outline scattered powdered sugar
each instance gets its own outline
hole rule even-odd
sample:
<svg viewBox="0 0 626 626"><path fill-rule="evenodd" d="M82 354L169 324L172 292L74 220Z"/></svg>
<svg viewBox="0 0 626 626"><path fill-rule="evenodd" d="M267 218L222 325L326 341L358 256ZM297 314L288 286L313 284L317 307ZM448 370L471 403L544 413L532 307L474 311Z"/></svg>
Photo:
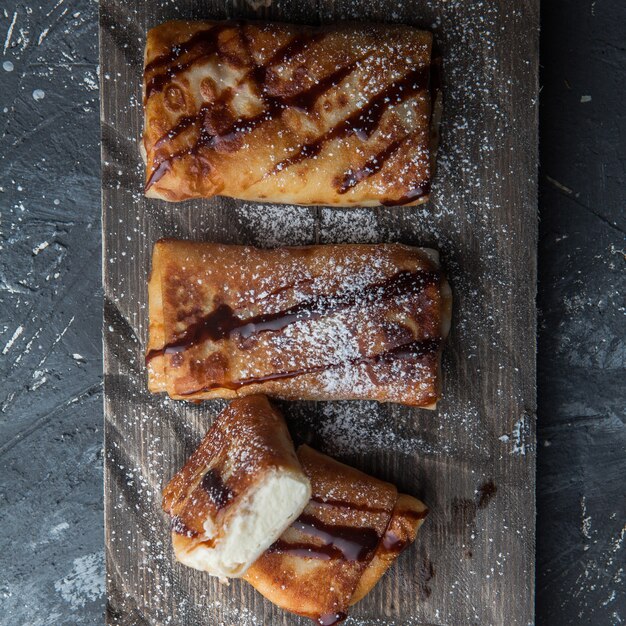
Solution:
<svg viewBox="0 0 626 626"><path fill-rule="evenodd" d="M243 203L235 208L238 222L247 235L246 239L250 239L255 244L264 247L274 247L282 245L300 245L312 242L315 225L315 215L306 207L290 205L252 204Z"/></svg>
<svg viewBox="0 0 626 626"><path fill-rule="evenodd" d="M381 241L384 234L379 212L368 209L335 209L323 206L320 210L320 243L373 243Z"/></svg>
<svg viewBox="0 0 626 626"><path fill-rule="evenodd" d="M141 100L138 74L129 74L135 82L127 108L117 112L117 127L105 141L105 226L112 237L106 242L107 328L108 373L117 380L107 393L108 436L107 440L109 545L113 559L122 564L129 551L137 555L138 572L128 576L109 566L112 588L127 594L130 607L138 599L164 597L147 608L151 620L160 624L207 622L217 625L260 626L265 623L259 605L241 606L238 580L232 583L232 599L212 579L173 562L167 523L160 508L160 489L189 456L223 403L189 404L151 396L145 391L143 352L147 321L145 294L134 279L138 267L148 273L151 245L161 236L246 242L263 247L316 243L395 241L438 248L453 289L456 306L450 347L444 355L444 399L435 413L362 402L294 403L282 405L290 426L299 434L315 434L330 454L346 457L356 453L379 457L403 455L414 465L428 466L434 475L425 477L429 504L439 525L456 495L472 497L481 480L511 454L523 458L533 451L534 418L518 408L532 406L532 389L500 387L501 380L513 377L535 358L531 343L519 353L505 327L528 329L528 297L510 254L516 237L525 237L523 221L514 216L505 222L504 190L515 184L524 207L532 206L534 187L520 177L518 159L501 159L515 133L526 132L515 117L536 104L523 96L515 76L523 76L527 50L510 50L517 71L506 76L501 49L523 10L512 6L503 17L499 3L429 0L416 11L399 3L386 19L430 24L443 51L445 87L441 145L431 201L420 207L340 209L240 202L228 207L232 212L224 222L207 206L170 205L144 200L141 191L143 168L140 158L130 170L118 155L136 150L136 138L130 129L141 127ZM453 532L422 532L418 546L436 562L437 574L431 597L419 605L419 617L348 618L346 624L365 626L411 626L421 624L487 623L488 619L475 604L475 584L486 585L495 601L513 604L518 600L503 581L517 580L518 560L508 558L510 539L530 541L531 532L516 512L499 507L496 532L474 528L473 559L460 559L461 539ZM355 347L339 326L328 326L325 345L310 340L310 350L349 352ZM116 67L103 58L103 85L129 76L125 57L124 65ZM358 386L359 378L330 376L325 385ZM364 19L363 8L355 3L344 8L341 17ZM412 577L407 560L396 564L402 585ZM141 49L130 50L132 73L141 66ZM493 508L514 487L499 485ZM319 9L322 21L338 19L334 9ZM266 297L265 288L245 295L256 303ZM609 558L618 558L622 544L623 533ZM487 357L495 357L488 372L482 372ZM363 269L364 279L372 280L373 267ZM533 485L522 485L531 503ZM79 75L88 93L92 80ZM128 532L128 522L137 519L137 529ZM513 108L508 95L518 98Z"/></svg>
<svg viewBox="0 0 626 626"><path fill-rule="evenodd" d="M525 415L514 424L510 433L501 435L498 439L505 444L510 444L510 454L525 456L528 450L534 450L534 445L531 427L530 418Z"/></svg>
<svg viewBox="0 0 626 626"><path fill-rule="evenodd" d="M405 454L426 454L441 453L450 449L444 441L438 447L419 436L410 433L411 429L397 428L397 422L392 422L376 403L360 401L345 401L321 404L319 415L308 415L303 418L325 443L327 453L341 457L362 453L374 453L381 450L392 449Z"/></svg>
<svg viewBox="0 0 626 626"><path fill-rule="evenodd" d="M583 535L586 539L591 539L591 516L587 514L586 498L584 495L581 499L581 514L582 520L581 527L581 531Z"/></svg>

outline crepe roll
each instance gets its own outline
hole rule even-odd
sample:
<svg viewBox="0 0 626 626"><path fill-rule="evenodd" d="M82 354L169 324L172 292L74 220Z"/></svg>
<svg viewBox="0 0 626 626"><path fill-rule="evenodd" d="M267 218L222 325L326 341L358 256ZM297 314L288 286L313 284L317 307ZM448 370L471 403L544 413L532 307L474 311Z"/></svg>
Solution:
<svg viewBox="0 0 626 626"><path fill-rule="evenodd" d="M149 31L146 40L143 92L145 115L142 151L146 164L145 195L170 201L213 196L218 194L246 200L344 206L418 204L429 199L441 102L431 33L408 26L343 23L319 27L263 22L170 21Z"/></svg>
<svg viewBox="0 0 626 626"><path fill-rule="evenodd" d="M311 493L310 483L299 462L283 418L264 396L256 395L234 401L219 415L195 452L164 489L162 507L171 517L172 542L176 558L183 564L222 578L242 576L250 565L267 549L300 514L309 501Z"/></svg>
<svg viewBox="0 0 626 626"><path fill-rule="evenodd" d="M149 389L154 393L165 392L175 399L235 398L260 393L289 400L371 399L434 409L441 392L440 362L443 343L450 326L451 290L440 268L437 251L396 244L357 244L308 246L265 250L252 247L164 240L155 245L149 287L149 336L146 357Z"/></svg>
<svg viewBox="0 0 626 626"><path fill-rule="evenodd" d="M398 493L395 487L336 461L306 446L298 448L298 456L312 486L311 500L302 514L268 550L247 571L245 579L274 604L286 610L312 619L322 626L331 626L345 620L349 607L368 593L403 549L413 542L420 524L427 511L425 506L416 499Z"/></svg>

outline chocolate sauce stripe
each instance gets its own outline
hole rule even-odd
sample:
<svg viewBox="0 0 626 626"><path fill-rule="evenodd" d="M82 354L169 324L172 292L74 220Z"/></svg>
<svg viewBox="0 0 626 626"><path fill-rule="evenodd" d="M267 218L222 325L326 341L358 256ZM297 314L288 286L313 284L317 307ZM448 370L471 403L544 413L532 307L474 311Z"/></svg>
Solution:
<svg viewBox="0 0 626 626"><path fill-rule="evenodd" d="M343 558L343 553L332 545L325 545L319 546L315 544L303 542L289 542L279 539L266 551L271 554L287 554L303 558L309 558L321 560L337 560Z"/></svg>
<svg viewBox="0 0 626 626"><path fill-rule="evenodd" d="M393 514L381 541L381 546L384 551L391 554L393 552L399 554L407 548L411 542L407 540L399 538L389 529L393 520ZM417 521L424 519L429 514L429 510L427 508L419 512L409 509L399 512L394 512L398 516L411 518Z"/></svg>
<svg viewBox="0 0 626 626"><path fill-rule="evenodd" d="M244 319L239 318L229 306L221 305L204 317L191 324L183 333L159 349L152 349L146 356L147 363L154 356L183 351L192 346L209 340L216 341L227 339L236 334L245 339L262 332L277 332L298 321L313 321L345 310L357 305L363 306L369 303L396 300L406 295L421 293L424 289L440 281L440 271L400 271L381 282L368 285L361 290L330 296L325 295L313 300L305 300L284 310L273 313L261 314Z"/></svg>
<svg viewBox="0 0 626 626"><path fill-rule="evenodd" d="M293 543L279 540L270 547L268 553L284 553L307 558L315 558L326 560L340 558L347 561L356 562L364 562L372 557L381 539L376 530L369 527L359 527L329 524L312 515L304 513L291 525L295 529L305 535L316 538L322 545L302 541Z"/></svg>
<svg viewBox="0 0 626 626"><path fill-rule="evenodd" d="M345 172L342 178L341 183L337 191L341 194L346 193L361 182L380 171L384 166L386 162L415 132L415 130L392 142L377 154L373 155L359 168L355 171L351 170ZM439 73L441 69L441 59L433 59L430 66L429 87L431 109L430 122L432 125L432 107L435 101L437 86L440 81ZM410 193L405 197L387 201L386 205L394 205L398 206L417 199L418 195L414 195ZM423 196L431 190L428 181L424 181L424 183L418 188Z"/></svg>
<svg viewBox="0 0 626 626"><path fill-rule="evenodd" d="M171 141L175 139L186 130L196 125L202 118L208 110L207 106L203 105L195 115L185 116L181 117L174 126L159 138L154 144L154 149L157 149L167 141Z"/></svg>
<svg viewBox="0 0 626 626"><path fill-rule="evenodd" d="M294 36L290 42L276 51L269 59L265 61L262 65L268 67L276 66L294 58L297 54L301 53L312 44L320 41L325 38L325 34L321 32L313 32L306 34L301 34Z"/></svg>
<svg viewBox="0 0 626 626"><path fill-rule="evenodd" d="M406 195L399 198L392 198L381 201L381 204L385 206L400 206L408 204L422 198L430 193L431 187L431 181L428 180L423 182L418 186L410 190Z"/></svg>
<svg viewBox="0 0 626 626"><path fill-rule="evenodd" d="M190 40L176 47L176 52L172 52L168 55L162 55L146 66L143 73L146 78L145 99L149 99L153 93L161 91L179 75L200 61L207 60L219 51L219 35L227 29L238 27L238 33L242 33L241 24L228 23L215 26L210 29L196 33ZM262 65L255 65L243 78L255 78L255 72L262 68L264 74L270 67L286 61L292 56L301 52L312 42L323 38L322 34L307 36L297 36L287 44L279 49ZM204 46L203 50L194 56L176 65L170 65L182 56L191 52L197 46ZM149 73L162 66L167 66L164 71L147 78ZM254 62L251 53L250 58Z"/></svg>
<svg viewBox="0 0 626 626"><path fill-rule="evenodd" d="M348 76L357 67L355 62L338 69L329 75L320 79L309 87L295 94L286 96L265 96L263 100L270 104L258 114L248 118L238 118L226 131L212 137L213 142L226 138L234 134L249 132L262 123L274 119L273 115L279 110L291 107L309 111L319 99ZM199 109L197 114L180 118L178 122L155 142L154 149L158 148L166 141L171 141L177 138L184 131L200 123L212 105L206 104ZM196 146L190 150L197 150Z"/></svg>
<svg viewBox="0 0 626 626"><path fill-rule="evenodd" d="M422 67L410 72L400 79L390 84L370 99L365 105L331 128L314 141L304 144L291 156L279 162L268 172L266 176L274 175L293 165L318 155L322 150L325 144L335 139L348 136L354 134L364 141L371 136L378 127L381 119L391 105L397 105L403 102L408 98L428 88L429 84L429 68Z"/></svg>
<svg viewBox="0 0 626 626"><path fill-rule="evenodd" d="M176 60L181 56L191 51L196 45L204 40L206 36L213 32L216 26L212 26L212 27L195 33L187 40L181 44L177 44L170 49L170 52L158 56L145 66L144 73L148 73L157 68L168 65L170 63Z"/></svg>
<svg viewBox="0 0 626 626"><path fill-rule="evenodd" d="M363 181L379 172L386 164L389 159L414 135L415 131L413 131L396 140L393 141L380 151L365 161L360 167L346 171L343 175L337 190L339 194L344 194L356 186Z"/></svg>
<svg viewBox="0 0 626 626"><path fill-rule="evenodd" d="M153 160L152 172L146 184L146 190L159 180L166 172L174 161L188 154L194 154L202 147L215 145L218 141L229 141L238 135L251 132L264 123L272 120L282 111L290 107L310 111L318 100L339 84L353 72L356 67L357 62L353 62L336 70L327 76L320 79L309 87L298 93L287 96L276 96L260 95L261 99L265 105L264 109L257 115L247 118L239 118L224 131L219 134L204 136L200 134L192 148L186 148L161 159L156 156ZM175 140L182 133L201 124L206 114L210 111L211 105L205 103L195 115L181 117L176 125L159 138L154 145L155 150L161 147L163 143ZM257 86L261 85L257 76L256 82Z"/></svg>
<svg viewBox="0 0 626 626"><path fill-rule="evenodd" d="M201 480L200 484L206 493L209 499L218 510L223 508L233 499L234 495L233 491L225 484L221 475L215 468L210 468L204 475Z"/></svg>
<svg viewBox="0 0 626 626"><path fill-rule="evenodd" d="M276 372L260 376L225 382L215 383L193 390L179 393L180 396L188 396L198 393L207 392L217 388L236 390L246 386L279 380L290 379L295 377L323 372L347 366L376 365L382 362L392 362L399 359L408 360L418 360L436 353L441 346L442 338L432 338L424 340L412 342L398 346L384 352L371 356L367 356L342 362L312 366L304 368L282 372Z"/></svg>
<svg viewBox="0 0 626 626"><path fill-rule="evenodd" d="M397 536L391 531L387 530L383 537L381 544L382 549L385 553L389 554L391 553L395 554L399 554L407 548L410 542L406 540Z"/></svg>
<svg viewBox="0 0 626 626"><path fill-rule="evenodd" d="M152 69L166 65L166 69L146 80L144 97L146 102L153 93L162 91L175 77L203 59L208 59L219 50L219 35L226 30L233 27L232 23L227 22L197 33L186 43L182 44L163 61L164 54L157 58L144 69L144 77L148 75ZM203 47L201 51L193 57L170 67L168 63L173 63L185 54L189 53L197 46Z"/></svg>
<svg viewBox="0 0 626 626"><path fill-rule="evenodd" d="M201 54L184 63L180 63L169 68L161 74L154 76L145 82L144 102L148 100L154 93L159 93L179 75L183 73L188 69L201 60L209 59L217 50L210 50Z"/></svg>

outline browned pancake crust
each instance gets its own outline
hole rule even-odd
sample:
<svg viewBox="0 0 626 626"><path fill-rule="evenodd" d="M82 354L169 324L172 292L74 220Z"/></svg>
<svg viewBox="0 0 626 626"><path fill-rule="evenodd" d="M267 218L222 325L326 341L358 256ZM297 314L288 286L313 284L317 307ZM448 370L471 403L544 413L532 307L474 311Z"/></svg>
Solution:
<svg viewBox="0 0 626 626"><path fill-rule="evenodd" d="M450 306L449 288L431 252L396 244L311 246L265 250L249 247L167 240L156 243L149 287L149 339L147 355L150 391L166 391L172 398L193 400L220 397L231 398L257 393L288 399L373 399L427 407L435 406L440 390L440 353L449 324Z"/></svg>
<svg viewBox="0 0 626 626"><path fill-rule="evenodd" d="M411 27L399 25L339 24L321 27L257 22L194 22L172 21L148 32L145 56L144 93L145 119L143 145L146 161L146 194L172 201L221 194L238 198L307 204L351 205L414 204L426 201L430 192L434 146L431 82L432 34Z"/></svg>
<svg viewBox="0 0 626 626"><path fill-rule="evenodd" d="M342 464L306 446L301 446L298 451L298 457L311 483L313 497L301 516L282 536L248 571L245 578L271 601L288 610L317 620L324 616L345 614L362 575L371 560L388 526L397 496L395 487Z"/></svg>
<svg viewBox="0 0 626 626"><path fill-rule="evenodd" d="M230 511L235 510L238 499L251 491L252 486L263 478L267 472L278 468L300 474L302 470L296 457L291 439L282 416L269 403L266 397L258 395L232 401L217 418L199 446L184 466L171 480L163 492L162 508L172 517L173 540L192 545L195 540L202 540L204 520L211 519L218 529L227 523Z"/></svg>
<svg viewBox="0 0 626 626"><path fill-rule="evenodd" d="M350 601L350 605L355 604L367 595L402 552L410 546L415 540L420 527L428 513L427 507L420 501L406 494L399 494L388 526L383 537L372 559L361 577Z"/></svg>
<svg viewBox="0 0 626 626"><path fill-rule="evenodd" d="M398 494L395 487L338 462L306 446L298 448L298 457L312 485L312 499L298 520L248 570L245 579L267 598L284 609L313 619L322 624L334 625L346 617L349 606L355 604L369 592L397 558L414 540L427 511L424 504L408 495Z"/></svg>

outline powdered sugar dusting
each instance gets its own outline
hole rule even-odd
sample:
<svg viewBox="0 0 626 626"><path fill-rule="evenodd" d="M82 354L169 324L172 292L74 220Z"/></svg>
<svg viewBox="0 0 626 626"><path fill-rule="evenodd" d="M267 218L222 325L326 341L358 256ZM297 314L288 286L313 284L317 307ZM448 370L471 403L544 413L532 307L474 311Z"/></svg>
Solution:
<svg viewBox="0 0 626 626"><path fill-rule="evenodd" d="M310 428L324 441L328 454L343 458L356 454L369 454L386 449L392 449L405 454L439 454L451 451L450 443L446 442L433 443L408 429L398 428L397 422L392 422L386 414L382 413L376 404L369 402L336 402L322 404L320 414L308 417Z"/></svg>
<svg viewBox="0 0 626 626"><path fill-rule="evenodd" d="M348 3L339 10L335 2L321 5L318 17L325 23L341 18L426 24L433 29L444 59L444 113L437 174L428 206L347 210L239 202L170 206L142 198L143 164L129 169L125 155L137 152L135 129L141 128L140 45L102 61L105 102L113 81L133 84L127 106L116 104L116 116L109 115L110 133L105 134L105 256L108 375L117 382L107 393L107 444L110 575L112 588L128 595L119 602L128 615L139 599L150 621L161 624L192 623L258 626L284 617L235 580L228 592L204 575L173 563L167 525L160 508L160 489L188 458L223 403L195 406L147 395L142 360L148 319L142 278L137 281L137 267L148 273L151 246L158 237L171 236L273 247L313 243L396 241L439 249L455 296L455 315L449 350L444 355L444 399L435 413L362 402L323 404L291 403L283 407L294 434L321 441L326 451L339 457L362 455L382 472L382 458L401 459L406 471L388 478L406 481L407 491L423 493L431 512L413 553L398 562L384 585L399 600L388 617L350 617L345 624L365 626L411 626L418 624L498 623L493 607L507 606L507 616L531 615L529 599L517 592L532 580L532 532L528 524L533 501L534 401L528 373L535 356L532 341L521 347L508 329L533 329L531 275L523 277L510 253L517 238L534 245L526 220L534 203L534 180L525 179L530 170L515 151L523 144L533 151L534 135L526 125L535 103L527 88L535 83L524 9L511 5L503 16L501 3L427 0L417 8L411 3ZM431 596L417 603L414 595L420 574L416 559L424 555L436 564ZM492 478L499 489L491 504L473 519L468 515L477 487ZM185 14L180 4L161 2L150 7L150 25ZM138 29L130 24L116 24L115 42L124 28L132 42L141 37L148 24L141 22ZM137 572L115 571L129 553L137 555ZM368 599L354 608L354 615L372 615ZM478 605L478 586L487 590L493 602ZM528 516L519 515L519 502L528 505ZM127 533L129 518L138 522L132 533ZM504 473L518 467L515 482ZM309 624L306 620L288 617L291 624ZM610 559L621 554L621 538ZM522 261L532 269L530 252ZM372 592L380 600L382 584ZM597 571L580 583L596 580ZM471 557L464 553L471 542Z"/></svg>
<svg viewBox="0 0 626 626"><path fill-rule="evenodd" d="M265 247L275 247L281 245L299 245L311 243L315 226L315 217L307 208L293 205L278 205L241 203L235 209L238 222L255 244Z"/></svg>

